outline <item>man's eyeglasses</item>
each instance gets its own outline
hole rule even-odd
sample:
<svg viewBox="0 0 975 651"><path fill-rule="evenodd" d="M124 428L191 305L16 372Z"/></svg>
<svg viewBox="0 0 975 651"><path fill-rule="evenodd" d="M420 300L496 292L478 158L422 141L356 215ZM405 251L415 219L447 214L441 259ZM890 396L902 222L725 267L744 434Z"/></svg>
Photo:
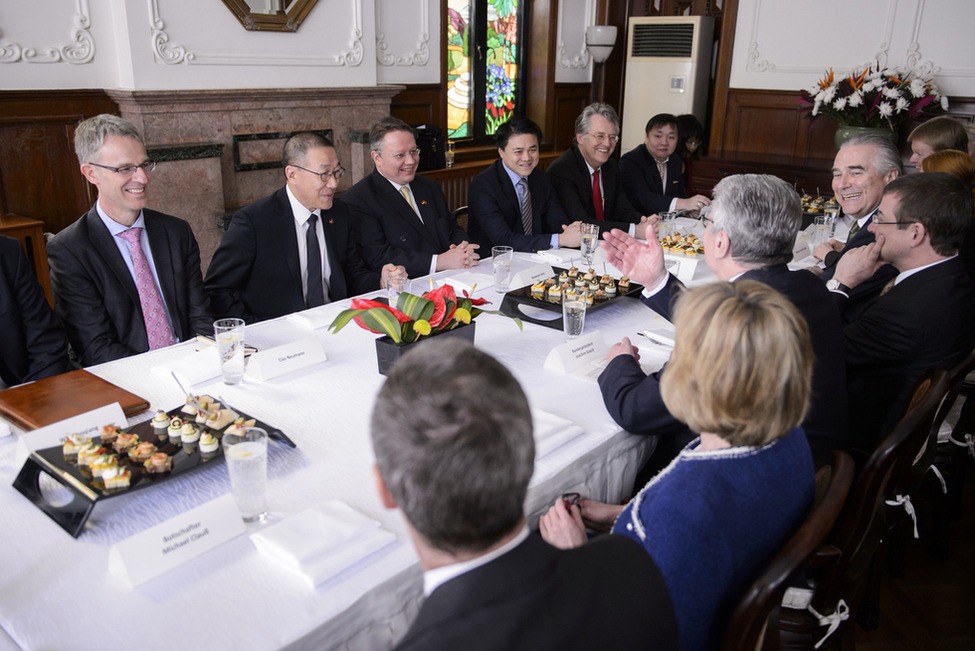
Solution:
<svg viewBox="0 0 975 651"><path fill-rule="evenodd" d="M131 177L136 173L136 170L141 169L147 174L152 172L155 168L157 164L155 161L147 161L139 165L136 165L120 167L113 167L90 162L88 164L117 173L126 178Z"/></svg>
<svg viewBox="0 0 975 651"><path fill-rule="evenodd" d="M612 144L616 144L620 139L618 135L609 135L601 133L595 134L588 132L585 134L591 137L598 142L603 142L601 141L608 140Z"/></svg>
<svg viewBox="0 0 975 651"><path fill-rule="evenodd" d="M390 154L389 157L397 161L401 161L407 156L414 158L419 158L420 154L420 150L417 148L412 149L407 152L396 154Z"/></svg>
<svg viewBox="0 0 975 651"><path fill-rule="evenodd" d="M700 221L704 224L705 228L706 228L715 221L715 220L708 215L703 215L700 217Z"/></svg>
<svg viewBox="0 0 975 651"><path fill-rule="evenodd" d="M917 221L878 221L875 216L871 223L878 226L885 225L905 225L909 224L918 223Z"/></svg>
<svg viewBox="0 0 975 651"><path fill-rule="evenodd" d="M341 179L345 172L345 169L340 166L334 170L330 171L319 172L295 165L290 165L293 167L319 176L322 182L328 183L329 178L334 178L337 182Z"/></svg>

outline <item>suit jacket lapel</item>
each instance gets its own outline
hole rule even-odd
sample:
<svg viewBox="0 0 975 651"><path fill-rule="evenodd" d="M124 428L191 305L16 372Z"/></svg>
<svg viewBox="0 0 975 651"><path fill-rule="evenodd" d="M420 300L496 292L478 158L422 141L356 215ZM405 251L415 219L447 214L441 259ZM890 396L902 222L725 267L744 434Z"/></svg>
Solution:
<svg viewBox="0 0 975 651"><path fill-rule="evenodd" d="M294 282L298 289L298 294L303 298L301 273L298 255L298 246L294 214L286 190L286 186L280 189L277 193L278 207L281 218L280 228L272 230L281 238L276 246L268 247L268 250L281 251L285 253L284 257Z"/></svg>
<svg viewBox="0 0 975 651"><path fill-rule="evenodd" d="M410 186L417 204L417 208L422 216L423 220L423 225L439 251L445 251L449 246L449 235L443 227L447 224L441 224L433 203L433 197L427 195L426 188L423 184L414 181Z"/></svg>
<svg viewBox="0 0 975 651"><path fill-rule="evenodd" d="M135 283L120 253L112 235L105 226L97 212L97 208L93 207L86 216L86 224L89 238L92 242L93 248L106 263L132 301L138 306L141 313L141 304Z"/></svg>
<svg viewBox="0 0 975 651"><path fill-rule="evenodd" d="M333 301L346 298L346 283L343 268L337 253L338 247L336 226L330 210L321 212L321 223L325 239L326 252L330 274L328 280L328 289L329 299Z"/></svg>
<svg viewBox="0 0 975 651"><path fill-rule="evenodd" d="M384 219L390 216L397 218L412 228L424 238L429 233L419 218L406 202L404 198L378 170L374 170L370 177L372 189L377 197L382 199L388 207L387 215L381 215L380 219Z"/></svg>

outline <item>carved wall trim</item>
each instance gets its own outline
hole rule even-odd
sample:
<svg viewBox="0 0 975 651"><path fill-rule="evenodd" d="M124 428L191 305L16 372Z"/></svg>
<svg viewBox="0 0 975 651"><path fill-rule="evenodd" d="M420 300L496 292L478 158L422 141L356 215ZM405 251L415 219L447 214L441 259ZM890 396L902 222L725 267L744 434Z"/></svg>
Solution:
<svg viewBox="0 0 975 651"><path fill-rule="evenodd" d="M589 53L585 43L585 37L583 37L583 44L581 49L577 56L570 60L565 52L566 46L562 36L563 16L564 2L560 2L558 6L558 26L559 32L557 44L557 60L559 67L569 69L578 69L585 68L589 65L590 59ZM595 24L595 8L593 0L586 0L585 14L586 16L586 27L591 26Z"/></svg>
<svg viewBox="0 0 975 651"><path fill-rule="evenodd" d="M12 63L20 61L31 63L66 63L77 65L90 63L93 59L95 54L95 45L94 40L89 30L91 23L88 0L76 0L76 14L73 18L74 28L71 32L72 42L66 45L46 48L39 52L34 48L22 46L16 43L0 41L0 63Z"/></svg>
<svg viewBox="0 0 975 651"><path fill-rule="evenodd" d="M362 0L354 0L353 24L347 51L329 56L307 55L257 55L243 56L233 53L189 53L184 46L170 43L170 37L165 30L165 25L159 14L157 0L148 0L152 33L152 48L155 62L170 65L179 64L198 65L257 66L307 66L330 67L344 66L353 67L360 65L363 59L362 32Z"/></svg>
<svg viewBox="0 0 975 651"><path fill-rule="evenodd" d="M421 28L417 38L417 50L410 54L394 54L388 51L389 46L386 40L385 32L382 28L381 11L382 1L376 2L376 24L378 29L376 37L377 47L377 60L380 65L387 66L425 66L429 60L429 27L430 23L429 0L420 0L420 16Z"/></svg>

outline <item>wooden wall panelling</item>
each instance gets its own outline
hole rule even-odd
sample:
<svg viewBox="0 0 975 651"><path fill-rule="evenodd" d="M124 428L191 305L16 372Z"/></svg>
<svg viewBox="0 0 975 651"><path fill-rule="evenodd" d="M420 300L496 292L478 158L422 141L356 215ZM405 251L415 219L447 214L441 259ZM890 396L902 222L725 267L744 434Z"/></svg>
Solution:
<svg viewBox="0 0 975 651"><path fill-rule="evenodd" d="M390 111L391 115L400 119L409 124L431 124L440 126L446 130L446 100L445 87L438 84L411 84L393 98L391 102Z"/></svg>
<svg viewBox="0 0 975 651"><path fill-rule="evenodd" d="M738 9L738 0L724 0L722 8L722 14L720 22L716 27L718 52L713 83L711 90L709 123L707 127L710 133L707 152L716 155L722 150L730 87L731 68Z"/></svg>
<svg viewBox="0 0 975 651"><path fill-rule="evenodd" d="M555 119L555 81L557 30L551 27L556 22L551 19L557 16L557 0L536 0L530 4L530 14L528 28L528 57L526 83L527 98L526 107L526 115L541 127L545 143L553 143L556 126Z"/></svg>
<svg viewBox="0 0 975 651"><path fill-rule="evenodd" d="M574 124L576 119L582 111L590 102L590 85L582 83L561 83L555 85L554 112L554 136L550 136L553 141L555 151L563 152L572 146L574 135Z"/></svg>
<svg viewBox="0 0 975 651"><path fill-rule="evenodd" d="M54 90L50 91L0 91L0 209L42 221L47 231L58 232L88 210L94 201L94 190L81 175L73 147L74 127L83 119L102 113L118 113L118 106L102 90Z"/></svg>

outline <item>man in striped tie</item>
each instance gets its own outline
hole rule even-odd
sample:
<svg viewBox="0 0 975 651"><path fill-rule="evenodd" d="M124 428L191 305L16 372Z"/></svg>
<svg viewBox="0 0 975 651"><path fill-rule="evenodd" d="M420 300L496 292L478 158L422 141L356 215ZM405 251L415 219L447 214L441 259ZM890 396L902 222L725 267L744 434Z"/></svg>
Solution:
<svg viewBox="0 0 975 651"><path fill-rule="evenodd" d="M187 221L147 209L149 183L156 163L148 158L140 133L133 125L117 117L105 114L80 122L75 133L75 147L83 176L99 190L96 206L52 239L47 248L56 309L68 333L73 355L84 367L174 344L202 333L212 333L212 325L202 281L198 243Z"/></svg>
<svg viewBox="0 0 975 651"><path fill-rule="evenodd" d="M517 251L529 252L562 247L579 247L581 238L580 221L569 224L556 196L554 188L547 174L537 167L539 160L539 143L542 139L542 131L536 123L526 117L515 117L497 127L496 140L500 159L475 177L468 190L469 208L468 229L472 238L485 252L498 245L510 246Z"/></svg>

